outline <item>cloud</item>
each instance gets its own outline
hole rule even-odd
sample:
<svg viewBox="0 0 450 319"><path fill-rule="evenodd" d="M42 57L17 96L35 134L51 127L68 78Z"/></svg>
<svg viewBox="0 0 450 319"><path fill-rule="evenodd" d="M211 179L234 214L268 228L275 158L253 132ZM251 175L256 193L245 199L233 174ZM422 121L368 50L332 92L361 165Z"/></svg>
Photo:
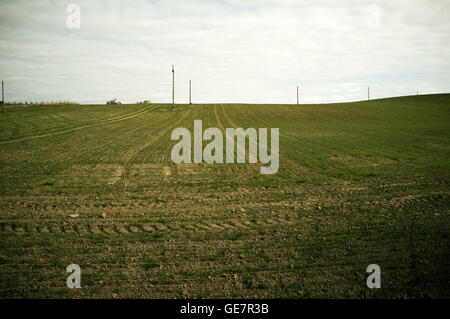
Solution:
<svg viewBox="0 0 450 319"><path fill-rule="evenodd" d="M330 1L259 1L215 0L156 1L138 0L131 2L123 0L93 1L7 0L0 3L0 67L2 79L6 81L9 100L74 100L84 103L104 103L107 99L116 98L126 103L147 99L157 102L169 102L171 98L171 64L176 66L176 102L181 103L188 101L188 81L192 80L194 102L295 103L297 83L301 88L301 101L305 103L356 100L365 99L368 85L374 97L414 94L418 91L448 92L450 87L449 63L450 44L449 1L362 1L358 0ZM81 29L67 29L67 5L75 3L81 7Z"/></svg>

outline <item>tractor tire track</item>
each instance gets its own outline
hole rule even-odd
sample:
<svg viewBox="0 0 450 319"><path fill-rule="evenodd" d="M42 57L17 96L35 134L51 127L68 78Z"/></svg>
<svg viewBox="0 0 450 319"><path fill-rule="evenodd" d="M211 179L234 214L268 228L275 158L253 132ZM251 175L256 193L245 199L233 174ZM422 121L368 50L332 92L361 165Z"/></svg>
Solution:
<svg viewBox="0 0 450 319"><path fill-rule="evenodd" d="M145 149L154 144L161 138L169 132L175 127L189 115L192 109L189 109L184 115L173 124L163 130L152 138L146 143L130 150L125 154L124 158L120 172L113 181L113 184L117 184L123 177L129 177L131 172L131 165L136 156Z"/></svg>
<svg viewBox="0 0 450 319"><path fill-rule="evenodd" d="M215 103L214 106L214 112L217 124L222 131L227 140L232 138L226 134L226 130L222 124L219 116L217 111L217 107ZM228 152L228 150L235 152L234 151L234 149L232 150L228 146L226 142L225 144L225 151ZM233 173L238 175L241 173L238 171ZM233 178L230 180L235 180L235 178ZM234 140L233 138L233 142L234 144Z"/></svg>
<svg viewBox="0 0 450 319"><path fill-rule="evenodd" d="M161 132L157 135L152 138L151 140L144 144L139 146L139 147L132 149L125 157L124 161L127 165L128 164L142 151L146 148L155 143L163 136L166 134L175 127L188 116L191 111L191 109L189 109L178 121Z"/></svg>
<svg viewBox="0 0 450 319"><path fill-rule="evenodd" d="M0 144L1 145L24 141L32 140L42 138L58 135L64 134L75 131L83 129L97 126L109 123L113 123L133 118L155 109L161 105L152 106L147 107L142 109L131 114L126 115L113 118L99 121L91 124L84 125L77 127L66 129L59 131L53 132L37 135L16 139L5 141L1 141Z"/></svg>
<svg viewBox="0 0 450 319"><path fill-rule="evenodd" d="M215 109L216 120L218 120L218 123L225 135L226 139L231 141L236 145L236 149L238 149L245 152L245 157L247 160L248 156L248 152L246 148L241 145L237 143L234 143L234 138L231 137L226 131L226 130L220 122L220 118L218 116L216 108L216 105L214 105ZM237 128L237 127L228 117L224 111L223 104L221 104L222 111L224 115L232 126L235 128Z"/></svg>
<svg viewBox="0 0 450 319"><path fill-rule="evenodd" d="M296 162L288 157L284 151L283 153L280 149L279 154L280 152L280 159L282 154L283 156L283 160L285 160L291 164L293 168L297 167L298 165ZM222 103L222 105L221 106L223 114L230 124L237 128L237 127L231 119L226 113ZM261 147L267 148L266 145L263 145L258 142L260 141L254 141L257 143L258 147L258 149ZM292 169L289 171L293 171L296 169ZM248 138L250 139L250 135ZM259 161L258 159L258 163L260 163Z"/></svg>
<svg viewBox="0 0 450 319"><path fill-rule="evenodd" d="M225 112L223 105L222 103L221 105L222 113L230 124L236 129L238 127L228 116ZM245 153L245 157L246 161L249 161L249 152L246 148L241 145L236 143L236 149L238 148L243 149ZM246 170L244 174L241 173L239 177L234 180L236 180L249 175L253 173L253 171L251 170ZM258 156L256 153L256 157L257 161L256 165L262 165L258 158ZM227 138L232 139L234 144L234 139L225 132L224 132ZM215 109L216 117L220 122L220 120ZM260 147L258 141L255 141L259 148ZM220 125L223 131L224 129L221 123L220 124ZM248 136L249 141L250 140L250 136Z"/></svg>
<svg viewBox="0 0 450 319"><path fill-rule="evenodd" d="M252 228L263 228L272 227L289 226L299 221L289 216L279 216L277 217L256 220L242 219L216 220L180 222L175 224L167 223L162 224L158 222L141 224L129 224L120 222L114 223L99 223L95 222L81 223L57 223L34 225L32 222L25 224L19 224L7 222L0 223L0 235L25 235L29 234L42 235L62 234L83 235L93 234L112 235L117 235L143 233L152 233L156 232L165 233L171 233L189 231L193 231L220 232L234 230L242 230Z"/></svg>

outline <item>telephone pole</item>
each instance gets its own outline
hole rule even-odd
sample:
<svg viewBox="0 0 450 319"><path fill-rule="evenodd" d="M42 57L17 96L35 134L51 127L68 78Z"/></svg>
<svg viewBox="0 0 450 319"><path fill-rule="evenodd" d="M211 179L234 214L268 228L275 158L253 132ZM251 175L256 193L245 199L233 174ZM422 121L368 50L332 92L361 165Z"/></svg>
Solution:
<svg viewBox="0 0 450 319"><path fill-rule="evenodd" d="M172 108L174 108L174 65L172 65Z"/></svg>
<svg viewBox="0 0 450 319"><path fill-rule="evenodd" d="M191 102L191 80L189 80L189 104L193 104Z"/></svg>
<svg viewBox="0 0 450 319"><path fill-rule="evenodd" d="M368 87L368 96L367 94L368 98L366 99L370 100L370 87Z"/></svg>
<svg viewBox="0 0 450 319"><path fill-rule="evenodd" d="M2 113L5 113L5 108L4 101L5 103L4 98L4 83L2 80Z"/></svg>
<svg viewBox="0 0 450 319"><path fill-rule="evenodd" d="M297 84L297 106L299 103L299 89Z"/></svg>

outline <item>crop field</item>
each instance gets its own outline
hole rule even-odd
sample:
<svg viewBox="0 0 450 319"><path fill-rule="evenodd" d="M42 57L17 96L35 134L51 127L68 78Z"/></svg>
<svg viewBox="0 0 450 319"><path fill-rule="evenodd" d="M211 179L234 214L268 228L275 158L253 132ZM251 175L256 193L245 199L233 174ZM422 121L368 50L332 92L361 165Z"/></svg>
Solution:
<svg viewBox="0 0 450 319"><path fill-rule="evenodd" d="M176 105L174 109L168 104L26 106L7 108L6 113L0 115L0 298L399 298L450 298L450 94L401 97L350 103L305 105L206 104ZM203 128L279 128L280 170L274 175L260 175L260 164L173 164L170 150L177 143L169 138L176 127L187 127L191 132L196 119L203 120ZM81 289L68 289L66 266L77 263L81 268ZM381 289L368 289L366 266L377 263L381 269Z"/></svg>

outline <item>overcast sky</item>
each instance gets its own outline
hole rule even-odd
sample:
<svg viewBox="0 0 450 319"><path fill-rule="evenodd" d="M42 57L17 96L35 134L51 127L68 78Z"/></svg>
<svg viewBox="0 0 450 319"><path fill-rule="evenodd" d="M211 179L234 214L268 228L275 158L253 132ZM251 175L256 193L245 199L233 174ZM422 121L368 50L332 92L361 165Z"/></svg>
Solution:
<svg viewBox="0 0 450 319"><path fill-rule="evenodd" d="M105 103L107 99L117 98L123 102L135 102L147 99L157 102L171 102L171 64L175 65L175 98L177 103L187 103L189 80L192 80L193 102L296 103L296 85L300 84L300 103L314 103L362 100L367 98L367 87L371 86L371 97L375 98L423 93L450 92L450 0L393 0L379 1L351 0L174 0L151 1L147 0L70 1L32 0L0 0L0 78L6 82L7 101L26 101L72 100L82 103ZM72 3L80 6L80 28L72 28L76 17L67 8Z"/></svg>

